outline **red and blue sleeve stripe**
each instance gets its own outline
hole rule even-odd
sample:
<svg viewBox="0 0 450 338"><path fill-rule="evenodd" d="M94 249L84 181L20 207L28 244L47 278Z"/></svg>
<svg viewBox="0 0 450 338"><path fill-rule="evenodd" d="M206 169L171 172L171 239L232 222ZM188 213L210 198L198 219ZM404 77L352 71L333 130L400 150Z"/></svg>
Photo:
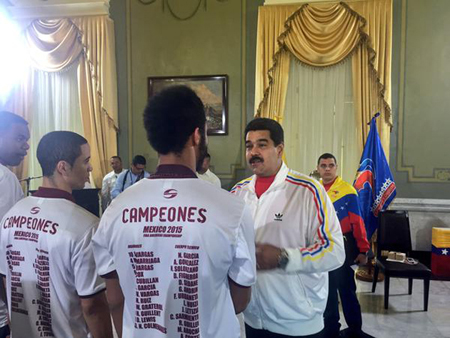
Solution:
<svg viewBox="0 0 450 338"><path fill-rule="evenodd" d="M305 248L300 249L302 257L306 258L310 257L313 258L321 256L326 249L330 248L332 242L331 240L331 235L328 228L328 216L326 210L326 205L324 208L323 199L316 184L311 179L311 181L304 178L298 177L292 175L288 175L286 179L287 182L303 187L309 190L313 195L314 201L317 211L317 219L320 224L318 230L318 235L320 242L315 244L311 247Z"/></svg>

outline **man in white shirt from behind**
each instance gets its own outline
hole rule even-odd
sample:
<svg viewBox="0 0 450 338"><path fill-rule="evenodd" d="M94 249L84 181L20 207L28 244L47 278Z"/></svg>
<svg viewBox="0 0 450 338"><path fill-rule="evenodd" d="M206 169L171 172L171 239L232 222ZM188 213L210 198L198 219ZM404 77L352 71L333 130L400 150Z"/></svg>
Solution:
<svg viewBox="0 0 450 338"><path fill-rule="evenodd" d="M206 120L203 103L191 89L183 86L173 86L151 98L144 112L144 122L149 142L159 155L159 166L149 179L143 179L119 195L110 205L103 216L98 230L93 239L95 255L100 274L107 278L107 291L116 327L123 327L123 337L141 338L145 337L160 338L200 337L205 338L239 338L240 326L235 314L244 310L250 298L251 288L256 279L253 221L243 200L196 177L195 170L206 152Z"/></svg>
<svg viewBox="0 0 450 338"><path fill-rule="evenodd" d="M110 165L113 170L103 177L101 194L102 198L102 210L105 211L107 207L111 202L112 198L111 196L111 192L119 175L125 170L122 164L122 159L118 156L112 156L110 160Z"/></svg>
<svg viewBox="0 0 450 338"><path fill-rule="evenodd" d="M30 137L28 126L28 122L18 115L8 112L1 111L0 114L0 220L5 215L7 211L13 207L16 202L23 198L23 192L21 187L17 178L6 166L18 166L23 160L26 155L29 148L28 141ZM9 334L7 308L4 301L0 299L0 338L6 338ZM0 283L0 292L4 295L3 283Z"/></svg>
<svg viewBox="0 0 450 338"><path fill-rule="evenodd" d="M209 153L207 153L206 156L203 161L200 169L198 170L197 175L200 179L204 180L213 184L220 188L221 188L221 183L219 178L209 169L210 165L210 161L211 157Z"/></svg>
<svg viewBox="0 0 450 338"><path fill-rule="evenodd" d="M89 178L89 174L92 169L90 162L90 148L85 139L78 134L66 131L58 131L46 134L41 140L37 148L37 156L43 172L43 184L34 195L21 200L13 208L8 211L1 221L0 262L0 272L6 279L7 292L12 336L17 338L26 337L112 338L112 326L105 294L105 282L98 276L91 246L91 238L98 224L98 218L75 204L71 192L75 189L81 189Z"/></svg>

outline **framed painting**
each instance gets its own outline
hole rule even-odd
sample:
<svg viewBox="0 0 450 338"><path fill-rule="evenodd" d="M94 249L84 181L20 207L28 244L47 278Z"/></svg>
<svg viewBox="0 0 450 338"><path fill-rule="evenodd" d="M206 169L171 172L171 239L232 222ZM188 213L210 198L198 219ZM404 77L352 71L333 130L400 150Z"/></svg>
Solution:
<svg viewBox="0 0 450 338"><path fill-rule="evenodd" d="M163 77L148 77L148 98L152 97L164 89L171 86L178 85L184 85L189 87L195 91L204 104L207 121L208 131L208 135L228 135L228 75L209 75L207 76L185 76Z"/></svg>

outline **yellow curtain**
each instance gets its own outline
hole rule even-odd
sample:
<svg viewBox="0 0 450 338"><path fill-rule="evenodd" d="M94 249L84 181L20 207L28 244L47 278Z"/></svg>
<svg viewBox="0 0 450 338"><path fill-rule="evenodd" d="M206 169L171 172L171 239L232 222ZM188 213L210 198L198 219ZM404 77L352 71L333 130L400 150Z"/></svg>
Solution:
<svg viewBox="0 0 450 338"><path fill-rule="evenodd" d="M32 61L34 67L43 71L52 72L63 70L74 62L79 60L78 76L80 104L85 136L91 147L91 161L94 169L92 173L94 183L96 187L101 187L101 183L104 176L108 171L108 159L112 156L117 155L117 137L118 123L117 100L117 84L115 60L115 46L113 22L106 16L88 16L79 18L67 19L37 20L32 22L27 28L26 35ZM31 97L30 93L22 92L17 94L17 102L21 99L29 104ZM14 111L21 111L19 107Z"/></svg>
<svg viewBox="0 0 450 338"><path fill-rule="evenodd" d="M62 70L77 60L82 50L82 46L78 39L78 29L68 19L54 19L52 20L36 20L31 23L25 34L32 64L34 68L47 72L56 72Z"/></svg>
<svg viewBox="0 0 450 338"><path fill-rule="evenodd" d="M101 187L102 179L109 170L108 160L112 156L117 155L117 142L118 120L116 63L115 56L115 44L113 22L106 16L91 16L77 18L72 20L81 33L81 41L84 51L79 69L79 89L83 123L85 135L91 145L91 161L94 168L93 177L96 186Z"/></svg>
<svg viewBox="0 0 450 338"><path fill-rule="evenodd" d="M375 112L379 111L382 115L377 120L377 126L381 141L388 161L389 157L390 133L392 128L391 101L391 66L392 44L392 0L368 0L349 3L350 8L365 18L365 24L363 28L364 39L361 48L357 49L352 59L353 81L353 87L358 128L361 132L359 142L361 147L365 144L369 131L369 123Z"/></svg>
<svg viewBox="0 0 450 338"><path fill-rule="evenodd" d="M368 131L368 123L375 112L380 111L383 117L378 123L379 131L385 152L389 155L390 128L392 125L390 111L390 80L392 21L392 0L369 0L345 3L329 3L280 6L264 6L259 8L257 43L257 54L255 96L256 115L272 118L282 123L289 73L290 55L307 65L315 67L324 67L334 65L352 56L355 109L359 136L359 146L362 150Z"/></svg>
<svg viewBox="0 0 450 338"><path fill-rule="evenodd" d="M255 86L255 107L258 107L257 111L257 115L270 118L282 123L285 101L285 95L288 83L289 65L290 58L286 48L281 48L278 44L278 39L284 31L284 24L287 19L299 6L265 6L259 8L257 38L256 63ZM273 85L275 80L277 85Z"/></svg>

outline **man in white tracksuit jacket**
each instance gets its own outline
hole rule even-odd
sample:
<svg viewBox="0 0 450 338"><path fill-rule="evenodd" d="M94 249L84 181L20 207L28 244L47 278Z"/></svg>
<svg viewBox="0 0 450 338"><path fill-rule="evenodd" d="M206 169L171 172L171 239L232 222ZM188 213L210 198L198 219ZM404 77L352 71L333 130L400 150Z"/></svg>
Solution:
<svg viewBox="0 0 450 338"><path fill-rule="evenodd" d="M289 169L283 162L282 158L284 145L282 127L274 120L259 118L248 123L245 131L246 153L247 162L255 175L240 182L234 186L231 192L242 197L251 208L255 223L257 272L257 284L253 287L251 301L244 313L247 338L323 337L323 313L325 309L328 295L328 271L334 270L344 264L345 254L341 228L333 206L322 185L314 179Z"/></svg>

